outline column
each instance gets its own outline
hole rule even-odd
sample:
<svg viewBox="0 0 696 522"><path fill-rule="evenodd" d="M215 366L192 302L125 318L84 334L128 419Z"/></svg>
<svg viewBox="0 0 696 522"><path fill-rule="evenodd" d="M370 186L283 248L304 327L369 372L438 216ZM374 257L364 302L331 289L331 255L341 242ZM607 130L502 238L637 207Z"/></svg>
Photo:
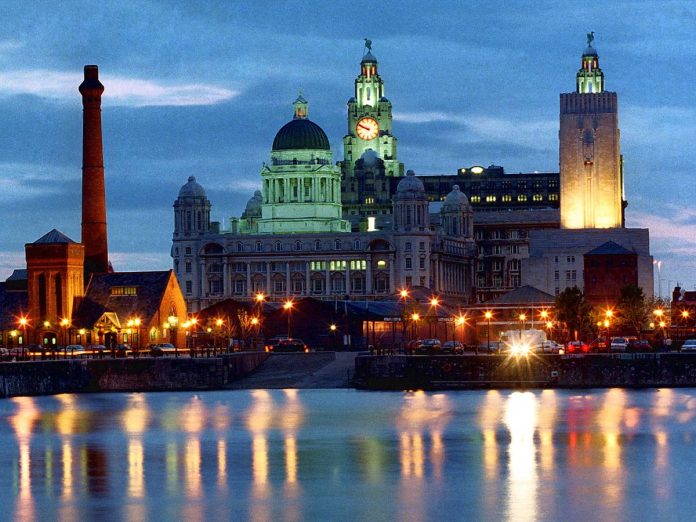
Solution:
<svg viewBox="0 0 696 522"><path fill-rule="evenodd" d="M286 293L289 297L292 293L291 283L290 270L290 261L286 261Z"/></svg>
<svg viewBox="0 0 696 522"><path fill-rule="evenodd" d="M343 292L347 295L350 295L350 264L350 260L346 260L345 281L345 292Z"/></svg>
<svg viewBox="0 0 696 522"><path fill-rule="evenodd" d="M223 296L225 297L229 296L230 292L229 269L229 265L228 260L226 257L223 261Z"/></svg>
<svg viewBox="0 0 696 522"><path fill-rule="evenodd" d="M199 297L201 298L205 297L205 288L204 284L205 278L204 279L205 271L205 262L206 261L202 260L199 263L199 272L198 276L199 282Z"/></svg>
<svg viewBox="0 0 696 522"><path fill-rule="evenodd" d="M311 284L310 275L310 263L309 261L305 261L306 282L305 289L305 295L311 295L311 289L310 282Z"/></svg>
<svg viewBox="0 0 696 522"><path fill-rule="evenodd" d="M330 295L331 293L330 282L331 284L330 271L330 261L328 260L325 262L327 263L325 273L325 295Z"/></svg>
<svg viewBox="0 0 696 522"><path fill-rule="evenodd" d="M366 284L365 291L367 295L371 295L373 290L372 277L372 269L371 265L372 259L372 255L368 253L367 257L366 276Z"/></svg>
<svg viewBox="0 0 696 522"><path fill-rule="evenodd" d="M395 293L395 283L394 279L395 275L394 264L394 258L395 258L394 254L390 254L388 258L389 260L389 290L388 290L390 294Z"/></svg>
<svg viewBox="0 0 696 522"><path fill-rule="evenodd" d="M266 295L272 295L271 281L271 277L270 262L266 261L265 263L266 277L266 292L265 290Z"/></svg>
<svg viewBox="0 0 696 522"><path fill-rule="evenodd" d="M251 283L251 275L250 264L251 263L247 262L245 263L246 269L246 292L248 296L252 296L253 295L253 291Z"/></svg>

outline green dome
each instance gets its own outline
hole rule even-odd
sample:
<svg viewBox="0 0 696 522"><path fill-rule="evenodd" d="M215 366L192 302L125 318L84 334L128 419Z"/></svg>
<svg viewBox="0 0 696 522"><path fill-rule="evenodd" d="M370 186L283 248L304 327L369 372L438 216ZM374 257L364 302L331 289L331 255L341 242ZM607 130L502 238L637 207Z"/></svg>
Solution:
<svg viewBox="0 0 696 522"><path fill-rule="evenodd" d="M307 119L293 119L281 128L276 135L273 142L272 151L289 150L330 150L329 141L324 131L318 125Z"/></svg>

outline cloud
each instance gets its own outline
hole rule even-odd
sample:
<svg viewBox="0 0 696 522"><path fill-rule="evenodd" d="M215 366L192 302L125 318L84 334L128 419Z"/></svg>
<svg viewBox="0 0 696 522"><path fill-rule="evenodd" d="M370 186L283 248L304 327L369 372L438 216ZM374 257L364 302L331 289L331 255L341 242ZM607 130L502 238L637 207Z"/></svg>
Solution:
<svg viewBox="0 0 696 522"><path fill-rule="evenodd" d="M16 40L9 39L7 40L0 40L0 54L8 54L19 49L23 47L23 43Z"/></svg>
<svg viewBox="0 0 696 522"><path fill-rule="evenodd" d="M0 281L5 281L12 273L16 269L22 269L26 267L24 251L6 251L4 252L0 252Z"/></svg>
<svg viewBox="0 0 696 522"><path fill-rule="evenodd" d="M0 203L15 203L19 200L23 200L38 196L42 196L61 193L65 191L65 183L81 179L81 170L46 165L14 162L0 163Z"/></svg>
<svg viewBox="0 0 696 522"><path fill-rule="evenodd" d="M171 84L153 80L146 80L115 75L110 75L101 78L106 87L104 105L137 107L154 106L188 106L213 105L232 99L241 93L237 90L200 83ZM0 73L0 96L11 96L27 94L64 101L74 101L78 99L77 88L84 77L78 73L44 70L14 70Z"/></svg>
<svg viewBox="0 0 696 522"><path fill-rule="evenodd" d="M436 111L412 112L400 112L396 111L393 115L395 121L418 124L427 123L450 123L466 128L464 132L456 132L452 135L456 141L467 143L479 143L485 141L491 141L522 146L534 150L550 151L556 147L557 140L558 122L554 120L531 119L527 118L509 119L485 115L466 115Z"/></svg>
<svg viewBox="0 0 696 522"><path fill-rule="evenodd" d="M109 259L115 271L119 272L134 271L148 271L169 270L172 266L172 260L168 251L159 251L157 252L109 252Z"/></svg>

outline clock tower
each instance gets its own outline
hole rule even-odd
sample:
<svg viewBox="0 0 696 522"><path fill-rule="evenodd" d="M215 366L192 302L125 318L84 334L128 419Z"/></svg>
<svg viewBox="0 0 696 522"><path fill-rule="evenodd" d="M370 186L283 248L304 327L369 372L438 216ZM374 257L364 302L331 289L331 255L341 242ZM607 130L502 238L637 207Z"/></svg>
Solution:
<svg viewBox="0 0 696 522"><path fill-rule="evenodd" d="M349 99L347 105L347 113L348 133L343 137L344 151L344 160L340 163L342 172L342 199L344 207L344 217L352 222L355 229L358 222L375 215L385 213L391 213L391 198L389 177L400 177L404 175L404 165L397 160L397 140L392 133L392 104L384 95L384 82L378 72L378 63L371 51L371 41L366 39L365 52L360 64L360 75L356 78L354 96ZM368 182L362 180L366 176L372 179ZM363 169L363 165L372 168Z"/></svg>

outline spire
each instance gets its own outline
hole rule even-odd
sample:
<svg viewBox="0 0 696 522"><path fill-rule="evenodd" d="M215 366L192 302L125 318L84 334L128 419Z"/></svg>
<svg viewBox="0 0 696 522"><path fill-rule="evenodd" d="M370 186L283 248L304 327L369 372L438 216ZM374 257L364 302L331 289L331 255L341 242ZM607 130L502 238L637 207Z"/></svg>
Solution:
<svg viewBox="0 0 696 522"><path fill-rule="evenodd" d="M587 34L587 46L583 53L581 61L581 67L576 76L576 92L581 93L600 93L604 91L604 78L603 73L599 66L598 54L592 45L594 38L594 31Z"/></svg>
<svg viewBox="0 0 696 522"><path fill-rule="evenodd" d="M293 102L294 114L293 119L308 119L308 103L302 96L301 91L299 91L297 99Z"/></svg>

